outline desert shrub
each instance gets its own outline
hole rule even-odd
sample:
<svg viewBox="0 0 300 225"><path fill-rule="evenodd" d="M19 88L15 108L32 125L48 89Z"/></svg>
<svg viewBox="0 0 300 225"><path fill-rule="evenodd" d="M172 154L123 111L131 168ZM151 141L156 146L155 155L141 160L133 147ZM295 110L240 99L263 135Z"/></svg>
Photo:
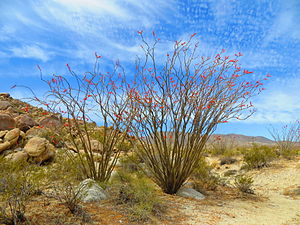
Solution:
<svg viewBox="0 0 300 225"><path fill-rule="evenodd" d="M252 188L253 184L254 181L252 176L244 174L242 175L238 175L235 177L234 186L240 191L244 193L254 194L254 192Z"/></svg>
<svg viewBox="0 0 300 225"><path fill-rule="evenodd" d="M6 224L11 220L11 224L15 224L24 223L27 221L25 213L26 213L26 207L28 202L32 196L40 192L40 186L42 185L45 175L45 171L41 168L35 165L31 165L26 162L14 162L1 158L0 161L0 200L3 204L1 206L1 213L0 218L2 223Z"/></svg>
<svg viewBox="0 0 300 225"><path fill-rule="evenodd" d="M191 177L193 181L193 188L198 191L204 193L208 190L216 190L217 186L223 184L225 184L224 183L220 176L212 171L214 167L210 165L206 162L205 158L201 158L198 163L198 164Z"/></svg>
<svg viewBox="0 0 300 225"><path fill-rule="evenodd" d="M57 199L69 209L71 213L76 214L77 214L82 211L80 204L80 189L76 189L74 186L74 184L68 182L64 182L63 184L56 186L54 194L54 197Z"/></svg>
<svg viewBox="0 0 300 225"><path fill-rule="evenodd" d="M284 126L280 128L271 127L269 130L270 135L271 135L275 142L278 150L278 154L284 157L289 159L297 155L297 144L299 148L299 146L300 134L299 136L300 128L300 122L296 121L295 123L292 123Z"/></svg>
<svg viewBox="0 0 300 225"><path fill-rule="evenodd" d="M244 158L243 159L246 165L249 169L258 168L264 167L269 165L272 160L276 157L276 154L274 148L267 146L262 145L262 146L255 144L253 144L252 147L243 153L244 154Z"/></svg>
<svg viewBox="0 0 300 225"><path fill-rule="evenodd" d="M130 215L132 220L137 221L145 221L149 219L153 215L158 215L162 210L161 206L162 202L157 196L155 187L153 183L141 173L134 174L130 173L122 172L118 172L118 176L114 177L113 181L113 185L117 191L117 198L116 200L118 204L126 205L126 209Z"/></svg>

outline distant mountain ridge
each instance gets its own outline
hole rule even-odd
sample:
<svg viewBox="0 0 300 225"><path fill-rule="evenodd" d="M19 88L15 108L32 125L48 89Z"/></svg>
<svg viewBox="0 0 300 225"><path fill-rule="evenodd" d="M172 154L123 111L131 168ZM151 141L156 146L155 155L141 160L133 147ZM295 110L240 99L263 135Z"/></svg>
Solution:
<svg viewBox="0 0 300 225"><path fill-rule="evenodd" d="M275 142L265 137L261 136L249 136L237 134L213 134L210 138L210 142L214 140L215 138L219 137L222 139L229 140L227 141L232 141L236 142L236 144L240 145L244 145L253 143L269 145L271 144L275 144Z"/></svg>

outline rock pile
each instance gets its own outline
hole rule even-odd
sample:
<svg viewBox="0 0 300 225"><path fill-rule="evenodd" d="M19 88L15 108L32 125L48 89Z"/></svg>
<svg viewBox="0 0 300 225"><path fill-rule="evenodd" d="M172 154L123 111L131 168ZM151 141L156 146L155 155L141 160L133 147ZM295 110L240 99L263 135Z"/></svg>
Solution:
<svg viewBox="0 0 300 225"><path fill-rule="evenodd" d="M0 154L5 156L5 157L15 161L32 159L31 160L37 163L41 163L53 159L55 155L55 147L46 139L38 136L42 133L49 132L48 128L53 129L59 129L62 125L60 118L54 115L48 115L49 113L41 108L31 106L21 101L11 98L8 93L0 93Z"/></svg>

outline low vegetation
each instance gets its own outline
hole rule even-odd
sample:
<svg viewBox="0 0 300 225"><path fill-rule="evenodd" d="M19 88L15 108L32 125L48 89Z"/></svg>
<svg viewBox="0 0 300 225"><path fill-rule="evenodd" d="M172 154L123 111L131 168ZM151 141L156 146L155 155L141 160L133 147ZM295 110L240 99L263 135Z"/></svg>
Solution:
<svg viewBox="0 0 300 225"><path fill-rule="evenodd" d="M252 146L243 151L243 159L247 168L252 169L256 168L260 168L264 167L269 166L272 161L276 158L276 153L274 147L267 146L263 145L252 144Z"/></svg>
<svg viewBox="0 0 300 225"><path fill-rule="evenodd" d="M234 185L237 189L243 193L254 194L253 185L253 183L254 181L252 176L244 174L240 175L235 176Z"/></svg>
<svg viewBox="0 0 300 225"><path fill-rule="evenodd" d="M132 221L146 221L153 215L157 216L161 215L163 211L162 202L158 196L157 189L152 182L141 173L128 173L119 171L112 181L112 186L116 194L117 198L115 199L117 204L121 204L125 206L127 212L130 216Z"/></svg>
<svg viewBox="0 0 300 225"><path fill-rule="evenodd" d="M193 188L198 191L202 193L204 193L207 191L211 191L216 190L216 188L220 185L224 185L224 183L221 177L217 173L213 172L214 167L213 166L208 164L203 156L199 161L199 162L191 177L193 182Z"/></svg>

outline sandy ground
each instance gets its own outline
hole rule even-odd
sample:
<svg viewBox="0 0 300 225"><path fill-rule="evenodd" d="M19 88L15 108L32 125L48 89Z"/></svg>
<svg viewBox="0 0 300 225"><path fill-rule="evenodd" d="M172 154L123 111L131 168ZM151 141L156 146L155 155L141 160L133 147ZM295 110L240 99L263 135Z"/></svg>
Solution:
<svg viewBox="0 0 300 225"><path fill-rule="evenodd" d="M285 160L280 160L270 167L259 170L255 170L248 173L254 176L254 188L256 195L253 199L249 198L238 198L225 201L218 201L213 204L207 204L207 202L195 201L188 200L181 211L187 215L188 220L181 224L197 224L204 225L208 224L213 225L300 225L300 197L291 196L287 195L288 191L300 186L300 162L299 158L291 161Z"/></svg>

